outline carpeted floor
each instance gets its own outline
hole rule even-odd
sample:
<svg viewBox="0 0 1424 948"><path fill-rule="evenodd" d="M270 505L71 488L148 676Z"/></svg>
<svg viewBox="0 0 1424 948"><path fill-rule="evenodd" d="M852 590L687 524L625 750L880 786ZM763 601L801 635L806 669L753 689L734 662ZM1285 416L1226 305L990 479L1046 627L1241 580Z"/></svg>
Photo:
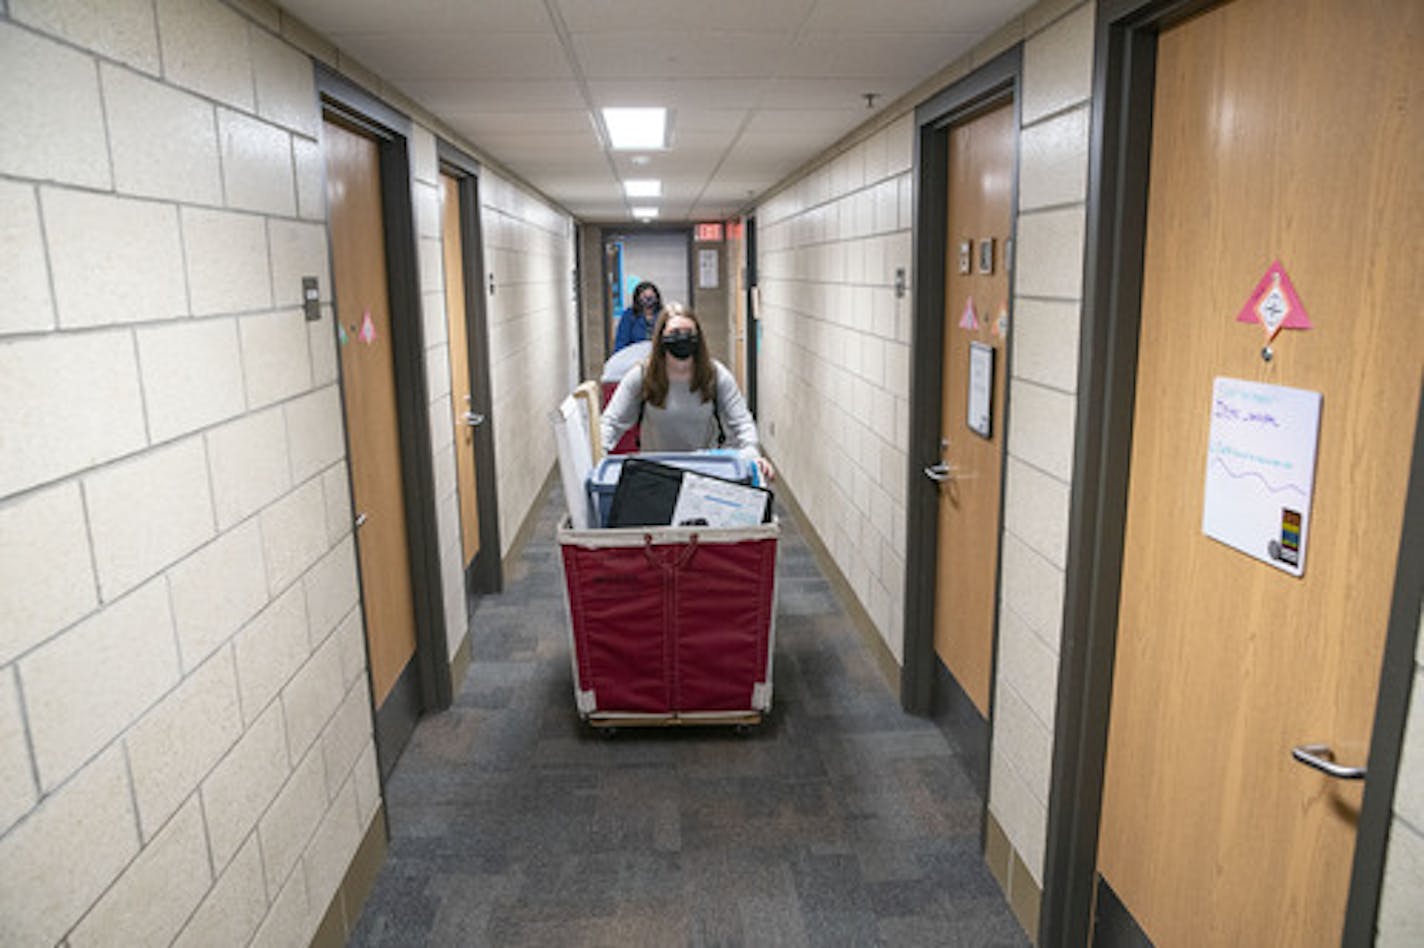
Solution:
<svg viewBox="0 0 1424 948"><path fill-rule="evenodd" d="M392 836L389 854L351 943L365 946L514 946L1027 945L1027 941L978 853L979 800L951 746L931 722L903 714L795 525L783 509L772 715L749 735L718 729L622 730L608 739L580 723L573 703L567 625L554 533L558 490L546 497L537 529L518 562L507 563L506 593L480 600L473 618L473 662L450 710L421 721L386 790Z"/></svg>

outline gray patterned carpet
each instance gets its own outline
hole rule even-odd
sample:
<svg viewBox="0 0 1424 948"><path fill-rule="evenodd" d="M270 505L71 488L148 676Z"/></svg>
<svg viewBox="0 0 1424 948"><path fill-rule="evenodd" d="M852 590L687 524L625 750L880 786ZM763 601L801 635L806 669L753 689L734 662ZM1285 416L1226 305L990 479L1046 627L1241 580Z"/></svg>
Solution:
<svg viewBox="0 0 1424 948"><path fill-rule="evenodd" d="M537 529L519 561L508 564L507 592L480 601L473 617L473 662L450 710L421 721L387 788L391 849L351 943L364 946L659 946L886 945L979 946L1028 944L976 849L980 803L952 747L933 723L903 714L793 523L783 509L773 713L763 726L744 736L720 729L623 730L608 739L582 726L574 709L562 588L554 536L558 493L549 493Z"/></svg>

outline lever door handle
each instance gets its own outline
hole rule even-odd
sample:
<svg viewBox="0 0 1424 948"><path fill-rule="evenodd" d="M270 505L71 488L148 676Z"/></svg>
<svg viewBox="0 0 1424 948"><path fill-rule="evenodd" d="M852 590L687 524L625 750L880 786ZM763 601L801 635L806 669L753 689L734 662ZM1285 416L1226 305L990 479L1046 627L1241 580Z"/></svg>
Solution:
<svg viewBox="0 0 1424 948"><path fill-rule="evenodd" d="M936 464L924 467L923 472L926 477L936 482L941 483L953 480L955 474L948 464L941 462Z"/></svg>
<svg viewBox="0 0 1424 948"><path fill-rule="evenodd" d="M1327 744L1309 744L1292 748L1292 755L1296 761L1318 770L1334 778L1346 780L1363 780L1366 776L1366 768L1344 766L1334 762L1334 753Z"/></svg>
<svg viewBox="0 0 1424 948"><path fill-rule="evenodd" d="M461 417L461 422L470 427L476 427L483 423L485 419L484 415L471 411L466 411Z"/></svg>
<svg viewBox="0 0 1424 948"><path fill-rule="evenodd" d="M367 521L368 517L367 513L358 513L354 522L354 527L357 529L361 528Z"/></svg>

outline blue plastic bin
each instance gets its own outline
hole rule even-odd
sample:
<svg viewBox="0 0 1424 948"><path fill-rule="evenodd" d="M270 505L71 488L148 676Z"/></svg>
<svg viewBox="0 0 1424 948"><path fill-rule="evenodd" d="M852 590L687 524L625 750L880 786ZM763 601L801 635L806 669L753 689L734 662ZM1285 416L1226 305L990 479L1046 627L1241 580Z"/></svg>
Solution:
<svg viewBox="0 0 1424 948"><path fill-rule="evenodd" d="M606 526L614 495L619 479L623 462L629 457L639 457L703 474L748 484L758 484L756 466L751 460L729 452L710 451L689 453L649 453L634 455L611 455L604 458L590 473L587 488L592 508L596 513L599 527Z"/></svg>

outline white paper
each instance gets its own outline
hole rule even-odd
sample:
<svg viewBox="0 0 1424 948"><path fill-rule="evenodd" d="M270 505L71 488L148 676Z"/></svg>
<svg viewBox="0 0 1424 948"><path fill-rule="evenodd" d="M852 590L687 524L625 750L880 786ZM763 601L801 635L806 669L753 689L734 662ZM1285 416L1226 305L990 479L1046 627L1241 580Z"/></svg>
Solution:
<svg viewBox="0 0 1424 948"><path fill-rule="evenodd" d="M699 288L718 288L719 282L718 249L700 249L698 253L699 265Z"/></svg>
<svg viewBox="0 0 1424 948"><path fill-rule="evenodd" d="M994 350L992 346L978 342L970 342L967 411L966 423L970 429L987 438L991 436L991 413L993 382L993 362Z"/></svg>
<svg viewBox="0 0 1424 948"><path fill-rule="evenodd" d="M1202 527L1206 535L1294 576L1303 575L1315 467L1322 395L1318 392L1220 377L1215 378L1207 462Z"/></svg>
<svg viewBox="0 0 1424 948"><path fill-rule="evenodd" d="M710 527L742 527L759 525L762 521L767 496L762 490L707 477L688 471L683 476L680 490L673 514L672 525L682 525L689 521L704 520Z"/></svg>
<svg viewBox="0 0 1424 948"><path fill-rule="evenodd" d="M592 467L587 411L582 400L570 395L549 415L554 429L562 485L573 528L579 530L589 529L592 523L586 484Z"/></svg>

